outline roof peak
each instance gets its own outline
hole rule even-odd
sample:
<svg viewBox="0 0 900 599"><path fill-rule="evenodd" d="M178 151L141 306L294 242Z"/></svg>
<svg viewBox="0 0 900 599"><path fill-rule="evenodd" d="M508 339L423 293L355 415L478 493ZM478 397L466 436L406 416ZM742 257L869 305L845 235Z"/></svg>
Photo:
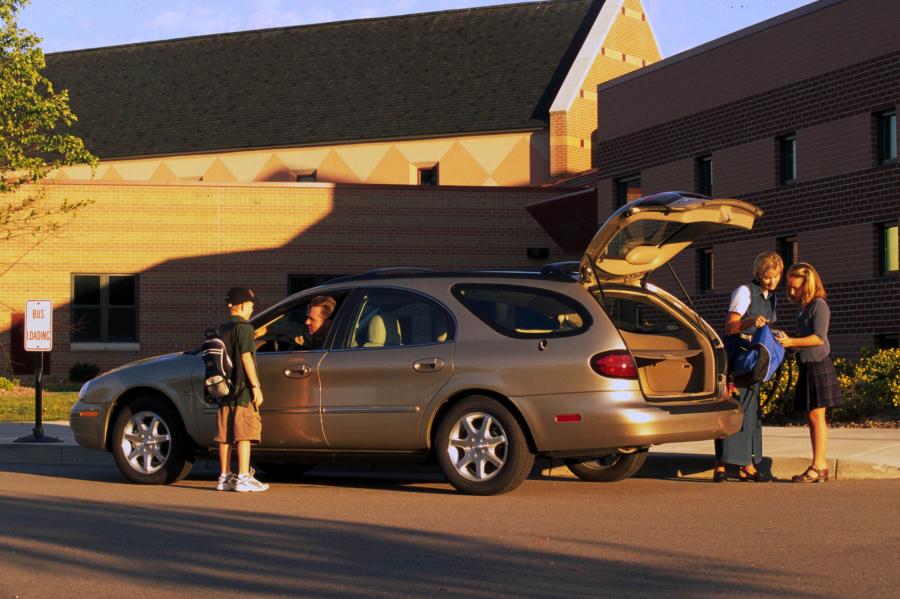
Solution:
<svg viewBox="0 0 900 599"><path fill-rule="evenodd" d="M543 6L573 3L589 4L596 0L526 0L510 3L430 11L424 12L333 21L256 29L204 34L189 36L102 46L46 53L45 56L58 56L101 51L173 43L197 41L205 39L213 39L229 37L236 37L274 32L320 28L371 22L406 19L410 18L458 13L485 12L492 10Z"/></svg>

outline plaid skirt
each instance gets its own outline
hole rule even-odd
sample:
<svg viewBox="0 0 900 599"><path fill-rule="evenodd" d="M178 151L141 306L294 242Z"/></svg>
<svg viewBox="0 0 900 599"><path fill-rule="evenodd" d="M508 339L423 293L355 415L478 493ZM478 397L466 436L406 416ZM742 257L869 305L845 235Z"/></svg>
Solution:
<svg viewBox="0 0 900 599"><path fill-rule="evenodd" d="M814 409L826 407L836 407L842 405L844 401L833 362L830 356L820 361L799 364L799 374L794 396L794 407L796 411L807 412Z"/></svg>

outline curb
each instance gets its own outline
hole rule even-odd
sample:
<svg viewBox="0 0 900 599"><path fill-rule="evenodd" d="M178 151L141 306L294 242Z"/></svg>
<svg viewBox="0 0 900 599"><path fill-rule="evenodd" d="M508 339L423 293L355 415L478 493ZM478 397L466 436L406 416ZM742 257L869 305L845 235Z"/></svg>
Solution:
<svg viewBox="0 0 900 599"><path fill-rule="evenodd" d="M0 464L36 465L99 466L116 467L113 456L107 452L60 444L0 444ZM691 479L712 479L714 460L713 455L651 452L645 464L637 474L636 478ZM900 468L844 459L828 460L831 479L840 480L900 479ZM428 466L403 464L389 465L379 463L371 465L363 464L332 464L322 465L322 471L337 471L346 474L396 473L440 473L436 466ZM760 471L781 480L790 480L791 476L803 472L809 464L809 457L781 457L773 459L766 457L759 466ZM561 478L576 478L562 462L538 458L530 477ZM216 461L199 459L195 464L196 469L218 469Z"/></svg>

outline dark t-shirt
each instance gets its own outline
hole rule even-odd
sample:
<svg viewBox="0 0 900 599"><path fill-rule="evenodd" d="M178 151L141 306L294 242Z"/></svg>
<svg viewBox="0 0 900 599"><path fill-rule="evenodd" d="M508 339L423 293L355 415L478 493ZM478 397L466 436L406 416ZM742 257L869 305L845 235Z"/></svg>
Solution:
<svg viewBox="0 0 900 599"><path fill-rule="evenodd" d="M825 300L817 297L798 314L798 325L797 336L804 337L815 334L825 343L818 346L799 348L798 355L798 361L805 363L823 361L830 353L830 344L828 338L828 332L830 321L830 309Z"/></svg>
<svg viewBox="0 0 900 599"><path fill-rule="evenodd" d="M251 353L254 364L256 364L256 350L254 340L254 333L253 328L246 319L239 316L232 316L229 321L234 328L234 341L236 345L234 352L236 360L240 361L243 353ZM248 406L252 398L243 370L243 364L235 364L236 369L240 369L244 383L243 388L234 400L237 405Z"/></svg>

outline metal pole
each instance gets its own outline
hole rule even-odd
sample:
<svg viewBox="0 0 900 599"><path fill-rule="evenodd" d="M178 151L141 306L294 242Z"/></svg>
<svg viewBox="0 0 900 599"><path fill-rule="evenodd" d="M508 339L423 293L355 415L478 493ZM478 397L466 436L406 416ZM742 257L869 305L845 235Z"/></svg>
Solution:
<svg viewBox="0 0 900 599"><path fill-rule="evenodd" d="M39 438L43 437L42 412L42 385L43 363L43 352L38 351L35 357L35 427L33 431L35 437Z"/></svg>

